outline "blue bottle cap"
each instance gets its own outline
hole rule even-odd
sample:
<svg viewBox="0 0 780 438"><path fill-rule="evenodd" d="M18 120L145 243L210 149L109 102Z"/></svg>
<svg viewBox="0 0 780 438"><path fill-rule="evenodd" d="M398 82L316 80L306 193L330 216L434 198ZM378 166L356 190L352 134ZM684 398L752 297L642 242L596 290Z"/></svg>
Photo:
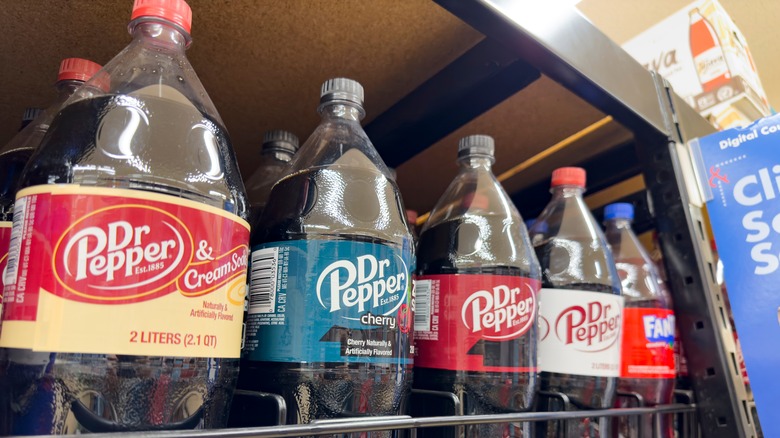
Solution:
<svg viewBox="0 0 780 438"><path fill-rule="evenodd" d="M633 220L634 216L634 208L632 204L628 203L615 203L606 206L604 210L604 220L617 219L626 219Z"/></svg>
<svg viewBox="0 0 780 438"><path fill-rule="evenodd" d="M40 108L30 107L26 108L25 108L22 119L22 124L31 122L40 115L40 113L44 111Z"/></svg>
<svg viewBox="0 0 780 438"><path fill-rule="evenodd" d="M529 234L545 234L549 231L549 224L545 221L538 221L538 218L525 222L528 228ZM532 222L529 226L528 222ZM533 233L531 231L533 228Z"/></svg>
<svg viewBox="0 0 780 438"><path fill-rule="evenodd" d="M528 230L529 228L529 231L534 224L536 220L536 218L532 218L534 219L528 219L524 221L525 224Z"/></svg>

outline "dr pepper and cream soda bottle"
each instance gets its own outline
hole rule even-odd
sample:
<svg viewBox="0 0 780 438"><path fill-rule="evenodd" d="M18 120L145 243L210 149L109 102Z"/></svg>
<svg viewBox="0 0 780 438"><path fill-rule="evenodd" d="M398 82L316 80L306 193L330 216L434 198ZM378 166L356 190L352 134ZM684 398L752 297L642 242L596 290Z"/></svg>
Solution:
<svg viewBox="0 0 780 438"><path fill-rule="evenodd" d="M45 434L224 427L237 376L240 351L249 231L246 195L224 124L186 57L185 50L190 44L191 10L183 0L135 0L129 30L134 40L89 81L110 83L101 94L76 92L54 119L42 143L23 172L15 205L12 239L5 279L6 302L0 345L0 434Z"/></svg>

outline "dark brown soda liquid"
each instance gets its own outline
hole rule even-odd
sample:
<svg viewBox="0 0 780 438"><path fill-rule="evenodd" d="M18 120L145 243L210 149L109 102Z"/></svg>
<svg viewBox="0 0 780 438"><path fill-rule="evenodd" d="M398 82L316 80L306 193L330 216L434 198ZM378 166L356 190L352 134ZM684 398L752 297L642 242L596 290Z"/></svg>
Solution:
<svg viewBox="0 0 780 438"><path fill-rule="evenodd" d="M239 359L142 356L106 354L50 353L0 347L0 434L50 434L224 427L238 373ZM222 197L209 197L203 181L185 182L186 178L155 171L155 165L164 166L154 154L164 151L177 156L182 173L194 168L185 160L203 161L202 157L186 155L188 151L205 149L203 132L193 132L192 126L206 126L222 153L216 155L232 157L233 153L224 128L194 107L169 100L143 96L144 110L155 123L137 127L131 141L162 139L165 144L144 145L145 155L139 155L124 168L115 161L105 160L117 166L110 172L101 173L98 165L83 176L74 173L74 169L85 163L100 162L101 138L116 138L128 125L117 107L127 106L128 97L110 95L78 101L64 108L51 126L28 168L19 188L55 183L127 188L154 192L201 202L238 214L243 214L243 206L237 206L235 194L223 190ZM224 162L219 162L226 173L235 170ZM142 147L131 143L130 148ZM143 315L129 315L135 319Z"/></svg>
<svg viewBox="0 0 780 438"><path fill-rule="evenodd" d="M259 361L243 359L238 388L282 395L287 403L287 424L306 424L314 421L405 413L411 388L412 366L389 363L329 362L290 362ZM402 211L397 186L378 171L369 169L341 169L337 171L315 168L285 177L276 184L261 217L254 219L250 247L266 242L285 241L313 238L356 241L393 246L398 244L386 240L347 233L316 236L305 234L308 223L322 223L322 215L333 214L378 216L380 212L379 198L392 199L397 203L396 210ZM349 189L353 196L344 199L345 211L328 202L327 198L343 179L348 184L363 184L362 190ZM392 432L379 431L360 434L337 435L372 438L399 436ZM404 351L409 351L409 343L399 342L400 337L394 341ZM263 413L258 413L264 423L272 424L273 419ZM377 179L385 180L385 184L379 184ZM385 187L376 190L370 187Z"/></svg>
<svg viewBox="0 0 780 438"><path fill-rule="evenodd" d="M606 377L564 374L551 372L540 372L540 391L562 393L569 397L570 402L579 409L603 409L611 407L617 384L617 377ZM620 294L612 286L598 283L565 283L553 282L546 274L546 267L551 265L551 252L556 246L551 242L534 248L543 271L542 288L548 288L569 289L614 294ZM607 437L589 429L598 425L598 419L592 418L584 421L572 420L564 423L548 422L539 422L537 428L537 437L550 437L567 436L561 428L566 427L569 436L595 436ZM547 401L544 397L540 397L540 404ZM559 409L559 405L553 404L552 407ZM544 410L546 406L539 406ZM589 435L582 435L583 431Z"/></svg>
<svg viewBox="0 0 780 438"><path fill-rule="evenodd" d="M536 385L537 373L519 372L482 372L425 368L415 366L414 388L418 389L448 392L457 395L461 403L461 411L454 414L470 415L512 413L531 409ZM530 277L530 272L514 266L493 266L477 268L461 268L451 255L458 252L468 253L483 247L480 236L499 235L504 223L489 216L484 216L483 228L473 222L448 221L428 229L421 235L418 248L417 275L464 274L504 275ZM484 342L482 351L485 365L512 367L531 367L535 362L538 327L533 324L528 333L519 338L501 342ZM529 437L529 423L464 426L466 437L496 436ZM497 260L508 260L514 250L501 238L490 239L490 251ZM424 406L412 406L421 415L453 415L442 406L446 400L432 400ZM457 435L455 428L419 429L418 434L425 437L436 436L448 437Z"/></svg>
<svg viewBox="0 0 780 438"><path fill-rule="evenodd" d="M16 149L0 154L0 221L11 221L13 216L13 207L18 186L19 179L24 168L33 153L33 149L29 148L23 149Z"/></svg>

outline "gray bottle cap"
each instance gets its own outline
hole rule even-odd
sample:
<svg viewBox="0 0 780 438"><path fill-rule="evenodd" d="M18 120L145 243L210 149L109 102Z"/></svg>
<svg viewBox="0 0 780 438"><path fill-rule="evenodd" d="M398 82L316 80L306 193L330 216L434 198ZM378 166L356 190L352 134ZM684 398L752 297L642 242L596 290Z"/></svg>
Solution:
<svg viewBox="0 0 780 438"><path fill-rule="evenodd" d="M23 123L32 121L43 111L41 108L29 107L24 110L22 121Z"/></svg>
<svg viewBox="0 0 780 438"><path fill-rule="evenodd" d="M264 132L262 149L265 150L273 149L285 151L294 154L299 147L299 140L293 133L283 130L274 130Z"/></svg>
<svg viewBox="0 0 780 438"><path fill-rule="evenodd" d="M473 156L477 155L480 156L494 157L495 145L494 139L490 136L484 135L471 135L460 139L458 146L458 157Z"/></svg>
<svg viewBox="0 0 780 438"><path fill-rule="evenodd" d="M362 107L364 99L364 91L361 84L354 80L346 78L334 78L326 81L322 84L321 91L321 97L320 102L323 103L335 100L344 100L356 103Z"/></svg>

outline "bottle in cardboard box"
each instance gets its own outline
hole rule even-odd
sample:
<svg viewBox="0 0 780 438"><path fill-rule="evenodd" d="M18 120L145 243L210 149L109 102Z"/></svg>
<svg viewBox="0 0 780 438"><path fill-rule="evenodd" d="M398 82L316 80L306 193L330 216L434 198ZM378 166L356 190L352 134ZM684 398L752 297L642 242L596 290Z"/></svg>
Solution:
<svg viewBox="0 0 780 438"><path fill-rule="evenodd" d="M690 20L689 34L690 40L690 47L696 70L703 92L713 91L730 80L731 75L724 51L716 31L710 22L703 16L698 8L694 8L689 12Z"/></svg>

